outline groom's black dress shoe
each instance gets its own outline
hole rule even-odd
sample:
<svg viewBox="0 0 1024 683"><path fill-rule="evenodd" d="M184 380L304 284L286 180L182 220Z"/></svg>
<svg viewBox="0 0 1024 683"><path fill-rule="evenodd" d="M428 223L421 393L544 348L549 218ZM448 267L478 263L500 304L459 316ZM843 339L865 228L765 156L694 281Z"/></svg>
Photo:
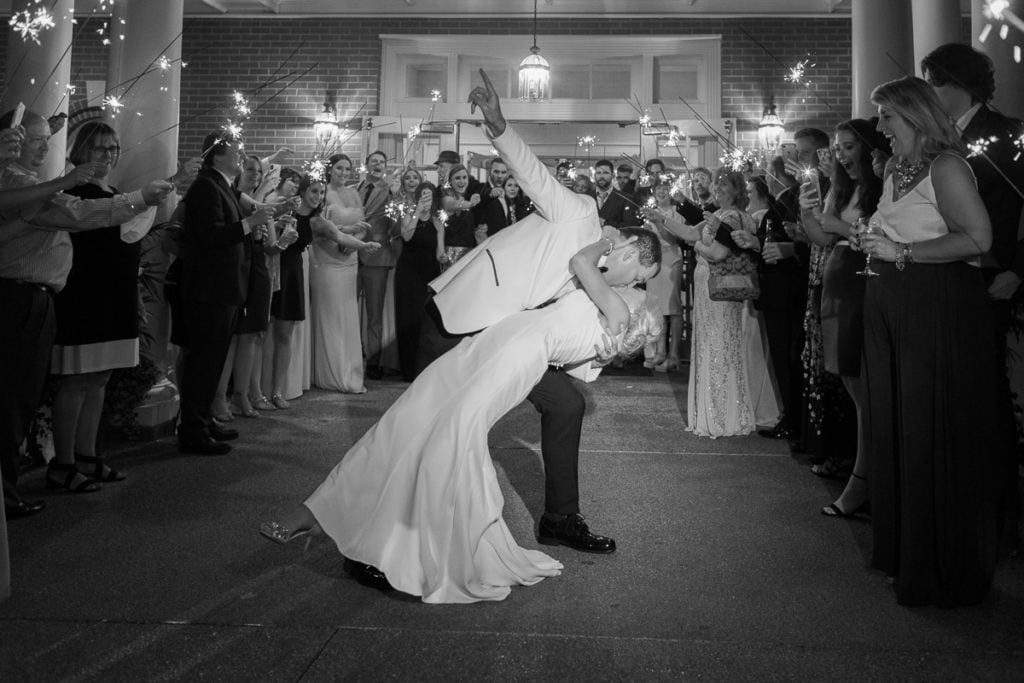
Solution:
<svg viewBox="0 0 1024 683"><path fill-rule="evenodd" d="M178 435L178 448L179 452L184 454L207 455L225 455L231 451L231 447L229 444L216 440L205 434L200 434L194 437Z"/></svg>
<svg viewBox="0 0 1024 683"><path fill-rule="evenodd" d="M4 491L4 508L7 520L12 520L27 517L42 511L45 507L45 501L41 500L28 501L21 498L16 493L12 496L10 492Z"/></svg>
<svg viewBox="0 0 1024 683"><path fill-rule="evenodd" d="M616 544L614 540L606 537L596 535L590 532L581 514L576 513L559 520L554 520L546 515L542 516L539 526L537 538L539 543L547 545L563 545L582 552L599 553L613 553L616 549Z"/></svg>
<svg viewBox="0 0 1024 683"><path fill-rule="evenodd" d="M388 581L384 573L371 565L351 560L346 558L344 565L345 571L359 583L369 587L374 588L383 592L389 592L394 590Z"/></svg>
<svg viewBox="0 0 1024 683"><path fill-rule="evenodd" d="M237 429L220 426L214 423L213 422L207 429L212 439L220 442L233 440L239 438L239 433Z"/></svg>

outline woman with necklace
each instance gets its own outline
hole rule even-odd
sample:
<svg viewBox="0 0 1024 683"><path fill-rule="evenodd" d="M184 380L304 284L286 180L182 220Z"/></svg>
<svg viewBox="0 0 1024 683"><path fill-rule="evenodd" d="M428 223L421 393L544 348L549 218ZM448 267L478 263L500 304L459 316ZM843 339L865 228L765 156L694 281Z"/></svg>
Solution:
<svg viewBox="0 0 1024 683"><path fill-rule="evenodd" d="M957 134L944 113L932 88L922 79L907 77L878 86L871 96L879 111L878 130L888 138L897 161L885 181L878 209L871 221L879 230L859 237L859 246L871 259L870 268L879 275L868 279L865 298L864 372L866 381L869 472L872 502L873 566L891 576L899 604L950 606L979 603L988 592L995 567L998 443L996 434L994 341L990 305L978 263L991 244L991 226Z"/></svg>

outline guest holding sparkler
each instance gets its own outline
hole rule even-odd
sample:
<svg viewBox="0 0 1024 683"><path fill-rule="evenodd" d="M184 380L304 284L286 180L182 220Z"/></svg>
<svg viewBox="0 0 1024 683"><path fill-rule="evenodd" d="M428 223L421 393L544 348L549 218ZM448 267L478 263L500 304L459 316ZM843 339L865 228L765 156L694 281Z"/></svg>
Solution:
<svg viewBox="0 0 1024 683"><path fill-rule="evenodd" d="M400 222L400 232L403 244L396 268L395 279L396 308L395 312L400 368L404 380L411 382L418 376L417 357L425 306L428 296L428 284L441 273L437 255L438 231L433 218L438 208L435 199L435 187L430 182L421 182L412 195L418 199L412 207L402 206L402 215L395 219ZM489 209L502 204L495 201Z"/></svg>
<svg viewBox="0 0 1024 683"><path fill-rule="evenodd" d="M476 217L472 209L480 203L481 199L479 194L466 195L469 189L469 176L467 168L459 163L450 169L448 185L442 188L440 207L444 213L439 216L434 214L438 225L438 237L437 258L443 271L457 261L476 245Z"/></svg>

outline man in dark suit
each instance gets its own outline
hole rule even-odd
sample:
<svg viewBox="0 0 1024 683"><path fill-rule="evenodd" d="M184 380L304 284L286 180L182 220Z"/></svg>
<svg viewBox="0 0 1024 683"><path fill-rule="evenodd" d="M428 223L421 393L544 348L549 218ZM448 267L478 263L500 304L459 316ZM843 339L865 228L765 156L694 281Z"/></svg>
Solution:
<svg viewBox="0 0 1024 683"><path fill-rule="evenodd" d="M364 298L366 314L366 341L364 351L366 359L366 377L373 380L381 379L383 372L380 363L382 344L383 317L388 275L398 260L391 238L395 223L386 216L385 209L391 198L389 185L385 177L387 157L382 151L374 151L365 159L366 175L356 188L363 205L365 220L370 226L364 240L381 243L382 248L374 252L366 250L359 252L358 286Z"/></svg>
<svg viewBox="0 0 1024 683"><path fill-rule="evenodd" d="M179 452L206 455L221 455L231 451L227 441L239 436L236 430L223 428L213 420L210 409L240 311L248 296L254 229L272 220L272 210L263 208L246 218L230 183L240 171L244 156L241 141L219 132L208 135L204 141L202 169L185 196L185 240L186 250L181 277L181 303L187 338L183 359L181 383L181 414L178 429Z"/></svg>
<svg viewBox="0 0 1024 683"><path fill-rule="evenodd" d="M627 222L627 208L632 201L613 187L613 163L606 159L601 159L594 165L594 179L599 216L603 225L609 225L617 228L634 224Z"/></svg>
<svg viewBox="0 0 1024 683"><path fill-rule="evenodd" d="M987 145L983 153L970 156L968 160L976 178L979 192L989 214L993 240L991 250L982 257L982 269L993 307L1000 383L996 387L999 409L999 425L1004 454L1004 485L1000 509L1002 550L1009 551L1019 544L1020 507L1016 455L1016 429L1013 400L1008 377L1006 341L1013 319L1011 300L1024 278L1024 243L1018 238L1024 202L1020 194L1024 189L1024 164L1013 159L1019 152L1013 144L1024 133L1024 126L1020 120L1007 117L988 106L996 88L991 58L966 44L950 43L935 49L921 61L922 73L935 91L945 112L958 130L965 145L985 141Z"/></svg>
<svg viewBox="0 0 1024 683"><path fill-rule="evenodd" d="M636 181L632 176L632 168L629 164L623 163L618 166L616 170L616 176L614 185L617 190L627 196L632 196L636 190Z"/></svg>

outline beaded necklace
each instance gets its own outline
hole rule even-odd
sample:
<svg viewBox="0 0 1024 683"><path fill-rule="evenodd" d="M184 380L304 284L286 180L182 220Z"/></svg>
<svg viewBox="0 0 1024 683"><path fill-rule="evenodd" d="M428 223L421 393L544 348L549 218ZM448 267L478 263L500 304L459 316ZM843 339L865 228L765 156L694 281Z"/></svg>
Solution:
<svg viewBox="0 0 1024 683"><path fill-rule="evenodd" d="M897 182L896 185L897 193L902 196L909 188L918 174L925 168L926 164L923 160L915 163L910 162L902 157L897 163L894 170Z"/></svg>

